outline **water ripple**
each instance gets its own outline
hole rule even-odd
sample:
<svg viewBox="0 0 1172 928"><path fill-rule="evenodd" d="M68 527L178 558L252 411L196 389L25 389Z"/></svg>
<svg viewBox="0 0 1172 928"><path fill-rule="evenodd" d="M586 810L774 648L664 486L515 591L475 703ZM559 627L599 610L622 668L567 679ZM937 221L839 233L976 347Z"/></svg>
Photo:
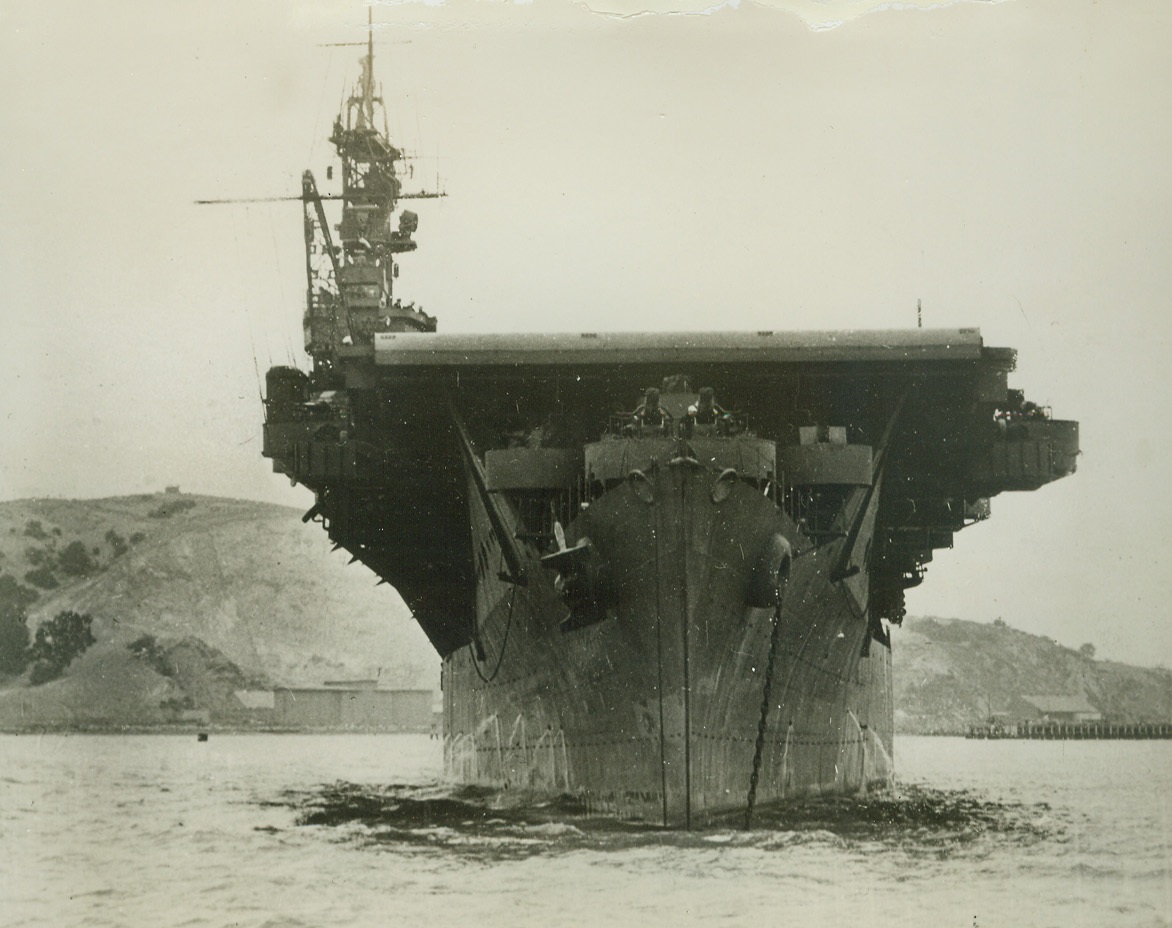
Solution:
<svg viewBox="0 0 1172 928"><path fill-rule="evenodd" d="M742 813L730 814L692 831L592 816L577 797L565 796L539 801L513 791L449 787L438 784L375 786L340 781L311 790L291 791L265 804L286 805L295 811L297 825L333 828L338 839L376 845L428 848L490 858L520 858L580 849L618 851L646 845L703 848L748 848L767 852L819 846L849 851L898 850L909 856L947 859L965 855L979 857L996 848L1023 848L1042 841L1063 841L1068 826L1045 803L1000 802L969 791L943 790L916 785L864 797L829 797L801 800L757 808L752 831L741 830Z"/></svg>

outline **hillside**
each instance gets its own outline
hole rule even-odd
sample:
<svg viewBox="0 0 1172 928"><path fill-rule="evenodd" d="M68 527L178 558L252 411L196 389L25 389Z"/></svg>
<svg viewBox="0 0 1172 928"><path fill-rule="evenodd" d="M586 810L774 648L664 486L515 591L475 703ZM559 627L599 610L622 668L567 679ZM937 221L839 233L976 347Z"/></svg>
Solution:
<svg viewBox="0 0 1172 928"><path fill-rule="evenodd" d="M370 572L333 552L319 526L301 524L300 511L267 504L169 493L99 500L28 500L0 503L0 598L23 606L29 629L67 609L92 615L96 644L69 668L64 679L37 687L27 686L27 677L0 684L0 720L46 714L56 720L85 717L152 722L184 704L232 715L222 696L228 686L321 684L326 679L379 678L388 685L431 688L438 683L438 660L399 598ZM155 637L161 656L154 667L128 648L145 634Z"/></svg>
<svg viewBox="0 0 1172 928"><path fill-rule="evenodd" d="M27 679L11 682L0 690L0 731L28 729L103 729L163 726L183 721L188 717L221 725L249 725L249 715L234 695L237 690L269 686L266 678L246 673L219 652L197 639L189 637L170 643L162 643L148 656L116 639L101 640L75 661L62 678L37 686L27 685Z"/></svg>
<svg viewBox="0 0 1172 928"><path fill-rule="evenodd" d="M42 726L102 727L167 724L191 709L207 712L216 723L235 724L245 718L232 692L240 689L320 684L329 679L378 678L390 686L435 688L440 663L399 598L365 569L332 552L320 527L302 524L298 510L266 504L169 493L100 500L30 500L0 503L0 608L24 611L30 631L65 609L92 615L95 644L57 680L32 687L27 676L3 676L5 638L0 633L0 729ZM894 633L896 727L907 733L960 732L1027 695L1080 696L1117 721L1172 720L1172 672L1117 664L1011 628L952 619L912 618Z"/></svg>
<svg viewBox="0 0 1172 928"><path fill-rule="evenodd" d="M1094 659L1092 651L1073 650L1048 639L997 624L984 624L956 619L910 618L893 635L894 681L897 731L912 733L958 733L998 711L1011 711L1022 695L1082 696L1106 717L1123 722L1172 720L1172 671L1160 668L1143 668Z"/></svg>

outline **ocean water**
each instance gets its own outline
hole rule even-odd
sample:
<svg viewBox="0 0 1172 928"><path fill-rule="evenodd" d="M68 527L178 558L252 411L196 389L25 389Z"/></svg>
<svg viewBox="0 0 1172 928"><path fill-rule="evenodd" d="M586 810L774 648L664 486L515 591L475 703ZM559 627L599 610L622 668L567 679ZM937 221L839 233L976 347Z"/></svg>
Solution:
<svg viewBox="0 0 1172 928"><path fill-rule="evenodd" d="M983 928L998 926L1147 926L1172 924L1171 820L1172 742L1023 742L904 737L896 741L899 786L852 802L823 800L758 812L751 833L737 822L689 833L583 819L572 801L536 805L522 796L458 790L439 784L440 744L423 736L213 735L205 744L190 735L111 736L91 735L0 736L0 926L96 926L116 928L187 926L541 926L821 925Z"/></svg>

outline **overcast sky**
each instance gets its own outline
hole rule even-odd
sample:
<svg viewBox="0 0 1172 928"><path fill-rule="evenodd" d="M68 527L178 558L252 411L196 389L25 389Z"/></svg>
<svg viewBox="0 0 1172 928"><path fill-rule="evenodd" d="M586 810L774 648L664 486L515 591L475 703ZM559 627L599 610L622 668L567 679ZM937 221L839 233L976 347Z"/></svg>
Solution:
<svg viewBox="0 0 1172 928"><path fill-rule="evenodd" d="M525 4L376 5L376 62L398 142L416 155L413 184L447 189L448 199L420 203L419 253L403 257L400 293L439 317L442 331L911 327L921 298L926 326L979 326L987 343L1020 350L1015 386L1083 426L1079 473L1036 493L996 497L992 519L957 536L955 551L939 552L910 611L1007 623L1075 646L1090 640L1104 657L1172 665L1172 521L1168 295L1172 285L1172 11L1158 1L1016 0L866 11L866 3L794 2L786 9L741 3L697 15L629 15L646 4ZM1 498L118 496L178 483L187 491L310 505L309 491L291 488L260 458L259 370L300 357L304 280L300 209L297 203L197 208L196 198L295 195L307 166L324 182L328 129L363 50L330 43L363 42L367 8L358 2L228 0L183 4L3 1L0 5L0 186L3 319Z"/></svg>

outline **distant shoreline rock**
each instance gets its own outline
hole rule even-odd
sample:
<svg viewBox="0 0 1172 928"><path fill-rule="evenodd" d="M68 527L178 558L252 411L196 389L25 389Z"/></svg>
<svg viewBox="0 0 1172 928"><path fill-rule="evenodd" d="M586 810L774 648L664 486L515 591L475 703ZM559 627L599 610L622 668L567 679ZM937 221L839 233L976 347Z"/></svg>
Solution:
<svg viewBox="0 0 1172 928"><path fill-rule="evenodd" d="M1172 671L1160 668L1141 668L1116 662L1095 660L1093 647L1068 648L1042 636L1031 635L1001 623L986 624L958 619L910 618L892 635L896 731L905 734L964 734L971 725L983 723L993 715L1020 719L1029 709L1022 697L1044 695L1079 698L1110 720L1123 723L1172 721Z"/></svg>
<svg viewBox="0 0 1172 928"><path fill-rule="evenodd" d="M67 609L92 616L96 644L70 664L60 679L34 687L0 656L0 715L0 730L113 730L170 728L184 712L201 714L205 724L254 729L248 713L232 695L235 690L280 685L311 685L328 679L373 678L393 687L433 689L438 686L439 660L399 597L362 566L347 567L347 557L331 552L327 537L301 522L299 510L272 504L168 492L92 500L35 499L0 502L0 632L22 618L29 631ZM17 637L0 634L0 651L23 648Z"/></svg>

